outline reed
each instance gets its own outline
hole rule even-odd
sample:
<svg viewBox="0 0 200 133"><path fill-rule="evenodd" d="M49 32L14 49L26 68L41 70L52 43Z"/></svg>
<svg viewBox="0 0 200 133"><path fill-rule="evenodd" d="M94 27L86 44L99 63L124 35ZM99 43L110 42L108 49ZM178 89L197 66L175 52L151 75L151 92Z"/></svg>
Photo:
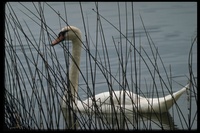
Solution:
<svg viewBox="0 0 200 133"><path fill-rule="evenodd" d="M81 130L86 129L144 129L150 130L155 129L197 129L197 75L195 70L194 61L196 55L195 48L197 45L197 36L192 40L190 49L188 52L188 71L183 75L173 75L171 71L171 65L167 68L157 47L150 35L151 34L146 27L141 14L140 19L144 30L137 36L136 34L134 4L128 5L128 3L117 3L118 25L114 24L107 18L103 16L99 10L99 3L95 1L94 6L92 11L96 16L95 32L91 34L87 14L84 14L84 8L81 2L77 3L79 6L84 31L82 31L84 40L82 47L83 51L84 68L79 69L80 73L79 92L81 92L76 99L81 99L93 97L100 92L97 88L102 87L107 88L111 95L110 100L114 107L112 91L117 90L126 90L134 92L144 97L159 97L168 94L172 94L174 84L179 84L180 87L184 86L175 79L181 78L192 83L192 87L187 93L187 112L183 111L177 102L168 113L160 114L144 114L133 112L126 114L122 105L119 114L113 107L112 114L106 114L94 106L93 112L81 112L80 110L74 111L72 107L72 99L68 98L66 103L71 114L68 119L63 117L63 112L61 108L61 101L64 94L64 87L70 88L69 73L69 60L73 60L71 53L70 42L64 42L60 44L61 50L50 46L52 41L58 34L49 26L45 16L47 8L57 15L59 26L56 28L60 29L64 24L69 26L66 3L63 4L64 16L49 3L27 3L32 5L32 9L27 8L26 3L16 3L21 7L20 10L30 21L19 19L13 6L12 2L6 3L5 26L5 103L5 118L4 123L6 128L11 129L77 129ZM111 35L106 37L105 26L110 26L114 32L118 33L118 38ZM141 37L141 33L144 33L148 45L143 47ZM125 8L125 27L122 23L122 17L121 13ZM178 114L178 121L181 126L177 127L173 117ZM38 36L36 36L31 22L38 28ZM119 103L125 105L125 93ZM112 40L113 44L106 43L108 38ZM93 98L93 104L95 105L98 99ZM144 70L149 77L143 77ZM95 39L90 35L95 33ZM128 10L131 10L131 14L128 14ZM115 59L113 56L110 52L114 53ZM111 45L114 49L110 50ZM131 28L131 37L129 34ZM71 96L69 89L69 97ZM131 16L131 21L128 17Z"/></svg>

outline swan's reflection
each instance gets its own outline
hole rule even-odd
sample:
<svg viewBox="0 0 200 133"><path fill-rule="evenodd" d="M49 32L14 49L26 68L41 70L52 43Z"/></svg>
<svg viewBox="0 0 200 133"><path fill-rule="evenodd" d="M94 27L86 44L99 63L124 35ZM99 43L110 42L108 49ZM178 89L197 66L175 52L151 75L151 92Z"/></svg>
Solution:
<svg viewBox="0 0 200 133"><path fill-rule="evenodd" d="M176 126L171 115L169 112L160 114L149 114L129 113L125 113L127 114L120 113L114 114L116 113L111 114L99 113L86 113L79 112L77 115L76 120L78 124L77 123L77 128L80 129L130 129L149 130L176 130L177 128L177 124Z"/></svg>

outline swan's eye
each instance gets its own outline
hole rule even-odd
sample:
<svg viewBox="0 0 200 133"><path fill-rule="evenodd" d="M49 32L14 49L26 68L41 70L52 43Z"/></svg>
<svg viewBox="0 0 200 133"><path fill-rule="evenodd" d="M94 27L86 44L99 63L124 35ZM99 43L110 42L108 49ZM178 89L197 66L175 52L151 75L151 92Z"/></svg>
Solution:
<svg viewBox="0 0 200 133"><path fill-rule="evenodd" d="M62 31L58 34L59 38L60 36L64 36L69 30L64 30L66 31Z"/></svg>

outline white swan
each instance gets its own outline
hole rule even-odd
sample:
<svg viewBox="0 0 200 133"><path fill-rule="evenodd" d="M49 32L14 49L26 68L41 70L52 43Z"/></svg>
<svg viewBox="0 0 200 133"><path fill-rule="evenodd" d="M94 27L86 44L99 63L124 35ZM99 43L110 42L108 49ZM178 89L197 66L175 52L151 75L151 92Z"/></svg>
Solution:
<svg viewBox="0 0 200 133"><path fill-rule="evenodd" d="M132 92L126 91L113 91L112 93L108 92L104 92L96 95L95 96L94 98L89 98L83 101L79 101L77 98L78 87L79 71L81 52L82 40L81 35L81 31L76 27L72 26L68 26L63 28L59 34L58 38L56 39L52 42L52 46L53 46L64 40L71 40L73 45L72 48L72 59L70 69L69 77L70 85L70 89L74 103L72 105L74 110L83 111L91 111L98 110L101 112L105 113L109 113L113 111L119 112L123 110L123 111L127 112L131 112L152 113L150 112L157 113L163 113L168 111L172 106L186 90L190 88L190 83L188 84L180 90L172 94L170 94L164 97L158 98L148 98L142 97ZM68 107L66 101L66 97L68 97L68 93L66 88L62 101L62 108L64 109ZM121 104L121 103L125 103L126 104Z"/></svg>

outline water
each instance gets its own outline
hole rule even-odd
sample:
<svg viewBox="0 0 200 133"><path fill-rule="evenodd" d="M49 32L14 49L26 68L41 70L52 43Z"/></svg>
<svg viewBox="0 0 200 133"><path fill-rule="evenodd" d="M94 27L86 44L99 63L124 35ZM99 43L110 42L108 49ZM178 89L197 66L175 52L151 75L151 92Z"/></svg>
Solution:
<svg viewBox="0 0 200 133"><path fill-rule="evenodd" d="M141 45L147 52L151 52L150 49L148 40L141 21L140 16L142 17L145 27L149 33L154 43L157 48L167 70L173 77L182 76L174 79L172 92L177 91L182 87L178 84L186 85L188 80L185 75L189 76L188 65L188 61L189 51L193 40L196 35L197 29L197 4L194 2L172 2L139 2L133 3L134 15L134 25L135 31L133 29L132 12L131 3L99 2L100 3L89 2L82 2L80 7L80 3L72 2L61 3L57 2L50 2L49 4L62 18L66 20L69 25L73 25L81 29L84 43L89 42L90 46L90 52L95 56L96 45L97 43L99 55L96 57L106 65L104 60L108 62L108 59L104 59L105 55L103 50L104 46L104 42L101 37L96 38L97 31L97 7L100 14L119 29L121 28L121 32L126 35L127 39L122 36L115 28L103 19L100 21L103 29L104 37L108 53L111 70L116 79L121 82L123 81L119 73L119 61L114 43L122 45L123 58L125 62L127 50L126 46L130 45L126 40L128 39L133 42L133 30L136 36L135 40L137 49ZM30 36L31 42L42 43L36 47L38 47L52 66L57 67L61 65L63 69L56 71L59 76L66 78L66 67L65 56L63 53L63 48L59 45L54 47L55 53L59 60L59 62L53 61L49 58L50 54L46 55L45 48L41 45L44 44L49 45L59 32L61 28L66 25L50 7L46 3L41 3L41 10L39 10L39 3L22 3L25 7L17 2L10 2L11 5L15 13L27 36ZM80 75L79 81L80 85L79 90L79 95L81 99L88 98L86 80L83 78L87 78L87 82L92 83L88 86L94 90L91 91L97 93L108 91L108 85L105 84L106 80L99 67L96 68L95 83L95 90L93 87L91 73L94 74L94 65L92 66L93 70L92 72L88 68L89 63L86 63L88 58L87 51L82 50L81 65L80 67L83 75ZM186 93L177 102L184 115L186 120L177 112L172 108L169 112L172 125L178 129L186 129L188 118L187 119L188 111L185 105L188 104ZM147 92L151 90L152 83L151 77L147 68L143 62L141 64L141 90L145 96L152 95ZM48 30L50 38L41 38L41 25L41 21L38 19L39 11L43 11L45 24L49 27ZM19 48L17 54L25 68L28 71L29 67L22 51L20 50L20 44L16 41L15 48ZM48 93L50 94L59 93L63 90L57 90L55 89L51 92L45 89L41 96L42 103L51 103L54 101L48 102L47 101L44 95ZM132 71L127 73L128 84L130 87L134 84L130 80L135 73L135 72L131 70L131 65L130 62L127 66L127 71ZM197 51L193 49L193 72L197 77ZM39 57L36 50L27 48L26 51L27 56L32 60L31 52L33 52L34 60ZM164 70L162 67L161 62L158 63L160 74L164 80L167 80ZM192 101L192 118L195 116L196 108L195 98L193 96ZM48 88L48 84L43 81L44 84L38 81L37 84L37 90L41 87ZM41 59L38 59L37 68L41 69L44 67ZM113 78L113 86L115 90L121 89ZM192 129L197 129L197 120L193 121ZM30 87L28 78L25 78L25 83L27 88ZM26 46L26 40L21 33L21 40ZM38 70L31 64L31 69L33 73ZM145 128L144 124L141 120L140 126L141 130ZM28 94L30 97L34 90L29 89ZM159 129L155 124L148 128ZM11 16L7 7L6 8L6 15ZM142 54L145 60L149 60L148 59L144 52ZM159 90L159 95L162 95L162 89ZM84 30L84 24L86 24L87 31ZM26 24L30 27L31 33L26 26ZM164 90L164 93L169 94L168 90ZM82 8L84 19L82 17L81 8ZM100 35L102 31L99 29L98 34ZM89 40L86 40L85 34L87 35ZM162 87L159 83L157 88ZM39 78L37 73L35 79ZM148 56L153 58L153 54ZM28 77L32 76L28 72ZM135 92L135 88L130 88ZM149 121L144 122L148 125ZM61 123L60 128L64 127ZM155 80L159 82L159 78ZM149 87L145 87L147 83ZM40 95L39 91L36 95ZM49 100L57 100L49 98ZM11 35L14 36L14 31ZM155 98L157 96L152 94ZM54 112L59 111L55 109ZM30 35L33 34L34 38ZM44 42L40 41L44 39ZM14 37L17 40L18 38Z"/></svg>

